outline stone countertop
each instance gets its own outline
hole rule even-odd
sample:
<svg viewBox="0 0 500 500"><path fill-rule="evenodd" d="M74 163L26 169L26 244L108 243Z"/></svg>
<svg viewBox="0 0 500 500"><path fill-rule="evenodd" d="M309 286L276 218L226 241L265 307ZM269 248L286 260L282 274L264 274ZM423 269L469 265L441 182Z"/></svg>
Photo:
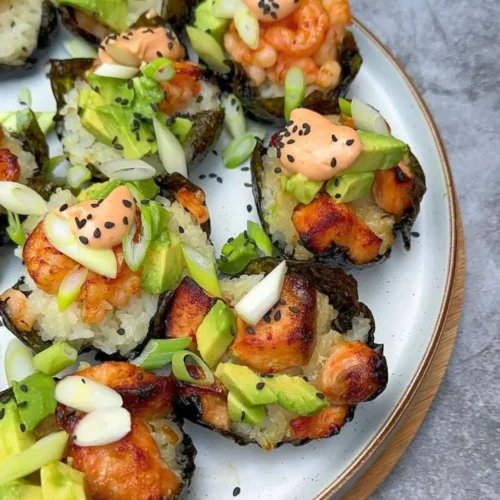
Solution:
<svg viewBox="0 0 500 500"><path fill-rule="evenodd" d="M497 294L500 288L500 221L500 37L499 32L500 0L351 0L353 12L389 49L399 60L422 93L435 119L443 137L453 172L465 231L467 259L465 303L454 351L446 375L425 421L401 460L372 498L383 500L451 499L456 500L479 498L485 500L500 498L500 302Z"/></svg>

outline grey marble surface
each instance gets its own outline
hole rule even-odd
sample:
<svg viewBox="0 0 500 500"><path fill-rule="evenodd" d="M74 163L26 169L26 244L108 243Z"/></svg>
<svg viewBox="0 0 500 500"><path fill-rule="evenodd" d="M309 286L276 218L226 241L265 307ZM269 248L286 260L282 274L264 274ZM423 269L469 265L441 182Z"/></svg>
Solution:
<svg viewBox="0 0 500 500"><path fill-rule="evenodd" d="M465 304L453 355L441 387L424 423L402 459L372 498L377 500L434 499L500 499L500 313L500 266L497 260L500 256L500 0L350 0L355 15L372 30L402 63L422 93L431 110L441 132L448 152L460 203L466 238L467 264Z"/></svg>

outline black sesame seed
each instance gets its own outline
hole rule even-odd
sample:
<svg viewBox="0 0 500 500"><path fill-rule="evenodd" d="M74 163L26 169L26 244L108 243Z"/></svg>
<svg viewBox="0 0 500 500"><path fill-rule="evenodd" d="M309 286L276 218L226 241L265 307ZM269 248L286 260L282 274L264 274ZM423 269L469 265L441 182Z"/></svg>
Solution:
<svg viewBox="0 0 500 500"><path fill-rule="evenodd" d="M299 311L299 309L298 308L294 306L290 306L289 309L289 310L294 313L298 313Z"/></svg>
<svg viewBox="0 0 500 500"><path fill-rule="evenodd" d="M217 182L221 183L222 184L223 183L223 179L221 177L217 177Z"/></svg>
<svg viewBox="0 0 500 500"><path fill-rule="evenodd" d="M14 22L16 21L12 21L10 25L12 28L14 27L16 23Z"/></svg>
<svg viewBox="0 0 500 500"><path fill-rule="evenodd" d="M282 305L286 305L286 300L282 298L281 297L278 301L278 303Z"/></svg>
<svg viewBox="0 0 500 500"><path fill-rule="evenodd" d="M243 234L245 239L248 239L249 238L247 230L244 230Z"/></svg>
<svg viewBox="0 0 500 500"><path fill-rule="evenodd" d="M325 399L325 395L321 393L317 392L319 393L316 393L316 396L320 399Z"/></svg>
<svg viewBox="0 0 500 500"><path fill-rule="evenodd" d="M125 330L123 328L119 328L117 331L118 336L119 335L123 335L125 334Z"/></svg>
<svg viewBox="0 0 500 500"><path fill-rule="evenodd" d="M218 156L218 152L215 150L213 150L212 153L216 156Z"/></svg>
<svg viewBox="0 0 500 500"><path fill-rule="evenodd" d="M161 51L157 51L157 53L156 53L158 57L162 58L163 57L163 53L162 55Z"/></svg>
<svg viewBox="0 0 500 500"><path fill-rule="evenodd" d="M294 157L291 155L287 155L287 158L290 163L293 163L294 161Z"/></svg>
<svg viewBox="0 0 500 500"><path fill-rule="evenodd" d="M20 429L23 434L26 430L26 427L24 423L21 423L20 425Z"/></svg>
<svg viewBox="0 0 500 500"><path fill-rule="evenodd" d="M292 130L292 134L293 133L297 132L298 128L298 127L299 126L295 125Z"/></svg>
<svg viewBox="0 0 500 500"><path fill-rule="evenodd" d="M220 260L224 263L228 262L228 260L226 256L222 254L221 253Z"/></svg>
<svg viewBox="0 0 500 500"><path fill-rule="evenodd" d="M335 196L336 200L337 199L341 198L341 194L340 193L336 193Z"/></svg>
<svg viewBox="0 0 500 500"><path fill-rule="evenodd" d="M135 113L134 111L133 116L138 119L142 118L142 115L140 113L136 112Z"/></svg>
<svg viewBox="0 0 500 500"><path fill-rule="evenodd" d="M130 38L128 36L124 35L121 37L126 40L129 40Z"/></svg>
<svg viewBox="0 0 500 500"><path fill-rule="evenodd" d="M274 316L274 320L277 321L279 321L281 318L281 311L277 311Z"/></svg>
<svg viewBox="0 0 500 500"><path fill-rule="evenodd" d="M233 325L230 325L229 330L230 330L230 334L234 337L236 334L236 333L235 329Z"/></svg>
<svg viewBox="0 0 500 500"><path fill-rule="evenodd" d="M332 134L332 140L333 142L337 142L338 140L338 139L335 134Z"/></svg>
<svg viewBox="0 0 500 500"><path fill-rule="evenodd" d="M255 334L255 330L251 326L247 326L245 330L248 334L253 335Z"/></svg>
<svg viewBox="0 0 500 500"><path fill-rule="evenodd" d="M206 177L206 175L205 174L201 174L200 176L199 174L199 179L205 179Z"/></svg>
<svg viewBox="0 0 500 500"><path fill-rule="evenodd" d="M95 230L93 234L96 239L99 239L101 235L101 232L99 228L95 229Z"/></svg>
<svg viewBox="0 0 500 500"><path fill-rule="evenodd" d="M120 144L116 143L115 142L114 147L116 150L120 150L120 151L124 149L124 147Z"/></svg>
<svg viewBox="0 0 500 500"><path fill-rule="evenodd" d="M280 159L281 157L281 151L279 148L277 151L277 158Z"/></svg>
<svg viewBox="0 0 500 500"><path fill-rule="evenodd" d="M17 405L18 408L23 408L27 406L28 404L28 402L26 401L21 401L23 402L19 402Z"/></svg>
<svg viewBox="0 0 500 500"><path fill-rule="evenodd" d="M174 46L172 42L169 42L167 46L169 50L172 50Z"/></svg>
<svg viewBox="0 0 500 500"><path fill-rule="evenodd" d="M150 201L149 199L143 199L145 200L141 200L141 204L144 205L149 205Z"/></svg>
<svg viewBox="0 0 500 500"><path fill-rule="evenodd" d="M354 144L354 140L352 139L350 139L346 141L346 145L348 146L352 146L350 145Z"/></svg>
<svg viewBox="0 0 500 500"><path fill-rule="evenodd" d="M80 236L79 239L84 245L87 245L89 242L88 238L84 237L85 236Z"/></svg>
<svg viewBox="0 0 500 500"><path fill-rule="evenodd" d="M196 102L199 103L201 103L203 101L203 97L204 96L200 95L196 98Z"/></svg>
<svg viewBox="0 0 500 500"><path fill-rule="evenodd" d="M270 14L273 19L277 20L277 16L276 12L271 12Z"/></svg>
<svg viewBox="0 0 500 500"><path fill-rule="evenodd" d="M218 176L214 173L210 173L209 176L209 178L215 178Z"/></svg>
<svg viewBox="0 0 500 500"><path fill-rule="evenodd" d="M269 313L266 313L263 318L265 322L269 323L271 322L271 318Z"/></svg>
<svg viewBox="0 0 500 500"><path fill-rule="evenodd" d="M75 221L78 228L81 229L86 225L87 221L86 219L78 220L75 216Z"/></svg>
<svg viewBox="0 0 500 500"><path fill-rule="evenodd" d="M302 377L305 382L309 382L309 380L307 376L304 376Z"/></svg>
<svg viewBox="0 0 500 500"><path fill-rule="evenodd" d="M337 187L339 186L339 179L337 178L335 178L334 182L334 186Z"/></svg>
<svg viewBox="0 0 500 500"><path fill-rule="evenodd" d="M86 384L86 381L83 377L81 380L83 384Z"/></svg>
<svg viewBox="0 0 500 500"><path fill-rule="evenodd" d="M185 230L182 226L179 226L179 232L180 234L184 234Z"/></svg>
<svg viewBox="0 0 500 500"><path fill-rule="evenodd" d="M121 103L123 107L124 106L125 106L129 104L129 100L127 99L123 99Z"/></svg>
<svg viewBox="0 0 500 500"><path fill-rule="evenodd" d="M228 243L232 243L230 242L234 241L234 239L235 238L231 237L227 240Z"/></svg>
<svg viewBox="0 0 500 500"><path fill-rule="evenodd" d="M249 167L243 167L242 166L241 171L249 171Z"/></svg>
<svg viewBox="0 0 500 500"><path fill-rule="evenodd" d="M93 214L88 214L87 216L87 220L91 220L93 216L91 215Z"/></svg>
<svg viewBox="0 0 500 500"><path fill-rule="evenodd" d="M248 210L246 211L250 213L252 211L252 207L251 205L247 205L246 209Z"/></svg>
<svg viewBox="0 0 500 500"><path fill-rule="evenodd" d="M131 208L132 207L132 203L128 200L122 200L123 205L127 208Z"/></svg>
<svg viewBox="0 0 500 500"><path fill-rule="evenodd" d="M233 491L233 497L235 497L239 495L241 491L242 490L238 487L235 487Z"/></svg>
<svg viewBox="0 0 500 500"><path fill-rule="evenodd" d="M92 203L91 206L93 208L97 208L99 207L99 203Z"/></svg>
<svg viewBox="0 0 500 500"><path fill-rule="evenodd" d="M337 162L336 158L332 158L331 162L331 166L332 168L336 167L337 163Z"/></svg>
<svg viewBox="0 0 500 500"><path fill-rule="evenodd" d="M28 388L25 384L21 384L23 385L20 385L20 389L21 391L26 393L27 391L28 393Z"/></svg>
<svg viewBox="0 0 500 500"><path fill-rule="evenodd" d="M12 397L8 394L5 394L0 397L0 402L3 404L7 404L11 398Z"/></svg>
<svg viewBox="0 0 500 500"><path fill-rule="evenodd" d="M133 86L133 80L128 80L127 85L128 89L131 89Z"/></svg>
<svg viewBox="0 0 500 500"><path fill-rule="evenodd" d="M261 390L265 387L265 383L264 382L260 382L256 384L256 386L257 390Z"/></svg>
<svg viewBox="0 0 500 500"><path fill-rule="evenodd" d="M235 106L236 104L236 100L237 99L233 98L231 100L231 105Z"/></svg>
<svg viewBox="0 0 500 500"><path fill-rule="evenodd" d="M294 144L295 142L295 140L293 139L289 139L287 142L287 144Z"/></svg>
<svg viewBox="0 0 500 500"><path fill-rule="evenodd" d="M124 216L122 220L124 225L128 225L129 223L128 217Z"/></svg>
<svg viewBox="0 0 500 500"><path fill-rule="evenodd" d="M248 183L244 183L244 186L250 188L252 187L252 184Z"/></svg>
<svg viewBox="0 0 500 500"><path fill-rule="evenodd" d="M135 136L137 141L140 141L140 136L139 132L136 132Z"/></svg>
<svg viewBox="0 0 500 500"><path fill-rule="evenodd" d="M153 111L156 112L158 111L158 107L157 104L153 103L151 103L150 106Z"/></svg>
<svg viewBox="0 0 500 500"><path fill-rule="evenodd" d="M59 210L61 212L65 211L68 207L68 204L65 204L61 205L61 206Z"/></svg>
<svg viewBox="0 0 500 500"><path fill-rule="evenodd" d="M420 234L419 232L411 232L411 236L413 236L413 237L417 238L421 235Z"/></svg>
<svg viewBox="0 0 500 500"><path fill-rule="evenodd" d="M112 140L112 145L114 145L118 139L118 138L116 135Z"/></svg>
<svg viewBox="0 0 500 500"><path fill-rule="evenodd" d="M146 140L151 143L155 141L155 138L151 136L150 138L149 136Z"/></svg>
<svg viewBox="0 0 500 500"><path fill-rule="evenodd" d="M113 222L107 221L104 225L106 229L110 229L114 227L116 225Z"/></svg>
<svg viewBox="0 0 500 500"><path fill-rule="evenodd" d="M122 98L120 97L116 97L115 100L116 103L120 103L122 102Z"/></svg>
<svg viewBox="0 0 500 500"><path fill-rule="evenodd" d="M276 174L280 174L282 171L282 169L278 167L277 166L274 170L274 171Z"/></svg>

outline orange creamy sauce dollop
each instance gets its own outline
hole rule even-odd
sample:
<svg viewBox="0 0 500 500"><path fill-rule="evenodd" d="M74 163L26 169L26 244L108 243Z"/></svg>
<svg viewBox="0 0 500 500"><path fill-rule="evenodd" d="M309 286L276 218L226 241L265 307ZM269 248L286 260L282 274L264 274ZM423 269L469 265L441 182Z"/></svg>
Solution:
<svg viewBox="0 0 500 500"><path fill-rule="evenodd" d="M109 47L117 48L122 54L124 52L136 57L139 63L144 62L148 63L162 57L175 61L181 60L185 58L185 51L175 33L171 30L167 28L139 28L120 34L112 34L105 38L101 44L98 57L101 64L105 63L110 64L120 64L120 62L115 60L108 51Z"/></svg>
<svg viewBox="0 0 500 500"><path fill-rule="evenodd" d="M281 161L283 173L288 177L299 173L313 181L325 181L339 174L353 164L362 151L363 146L357 132L349 127L336 125L326 118L310 110L299 108L292 111L290 119L286 127L277 138L278 157Z"/></svg>
<svg viewBox="0 0 500 500"><path fill-rule="evenodd" d="M291 14L298 9L299 4L299 0L244 0L251 13L259 20L265 22L274 22L283 19Z"/></svg>
<svg viewBox="0 0 500 500"><path fill-rule="evenodd" d="M60 214L70 222L72 231L80 242L94 249L110 249L122 243L130 228L135 216L135 205L133 196L126 186L120 186L112 191L104 200L87 200L64 209L59 209Z"/></svg>

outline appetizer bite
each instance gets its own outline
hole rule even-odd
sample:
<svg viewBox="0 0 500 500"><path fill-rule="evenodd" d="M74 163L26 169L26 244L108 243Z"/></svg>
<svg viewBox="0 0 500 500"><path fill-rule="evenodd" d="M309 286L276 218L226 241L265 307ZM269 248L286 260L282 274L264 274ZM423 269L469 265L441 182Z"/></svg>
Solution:
<svg viewBox="0 0 500 500"><path fill-rule="evenodd" d="M357 403L374 399L386 388L388 373L382 346L374 343L374 321L368 308L358 301L356 281L339 269L331 269L315 264L277 261L271 258L263 258L252 262L239 277L220 280L221 293L217 296L209 294L189 277L185 277L174 293L162 299L161 312L155 319L151 344L134 363L147 368L152 352L163 342L185 342L187 349L171 354L172 370L179 383L178 412L187 418L233 439L240 444L256 443L267 451L287 442L299 445L313 439L327 438L338 433L344 424L350 420Z"/></svg>
<svg viewBox="0 0 500 500"><path fill-rule="evenodd" d="M346 30L352 20L348 0L269 0L204 0L194 11L193 26L187 28L187 32L194 49L214 71L230 76L226 79L250 116L258 120L280 125L288 119L290 102L328 115L337 111L337 96L344 95L360 68L362 62L352 33Z"/></svg>
<svg viewBox="0 0 500 500"><path fill-rule="evenodd" d="M0 71L4 72L18 68L30 68L36 64L40 52L47 48L51 42L52 36L57 26L57 14L56 9L50 0L3 0L0 4Z"/></svg>
<svg viewBox="0 0 500 500"><path fill-rule="evenodd" d="M127 354L145 339L151 318L155 315L159 295L174 289L187 271L198 280L215 275L214 250L208 238L209 216L203 191L178 174L160 179L158 188L151 179L133 182L115 179L90 185L76 197L70 191L58 188L47 204L41 198L33 199L33 213L22 225L27 240L17 252L26 267L25 275L17 285L0 296L0 313L9 329L36 352L57 341L69 341L76 349L94 348L109 354Z"/></svg>
<svg viewBox="0 0 500 500"><path fill-rule="evenodd" d="M128 363L109 362L93 367L85 368L57 382L47 373L37 371L18 381L0 396L0 498L13 498L66 500L70 498L101 500L162 500L177 499L188 486L194 471L195 449L190 439L182 430L182 422L171 413L175 394L175 379L151 374Z"/></svg>
<svg viewBox="0 0 500 500"><path fill-rule="evenodd" d="M102 40L98 60L88 59L52 60L50 74L51 84L57 103L57 130L66 154L73 165L92 165L98 169L115 160L143 160L156 168L159 174L178 172L187 177L187 167L197 164L217 140L222 126L223 113L220 106L220 91L217 85L207 78L199 65L185 60L185 50L174 32L167 27L134 29L122 34L113 34Z"/></svg>
<svg viewBox="0 0 500 500"><path fill-rule="evenodd" d="M410 230L419 212L420 204L425 192L425 176L417 160L405 143L391 136L389 128L378 112L358 99L353 99L352 103L343 100L344 113L325 117L303 108L293 110L287 126L272 138L270 146L266 149L259 143L255 149L252 158L252 173L255 199L263 225L274 243L287 257L302 260L316 260L334 265L365 266L382 261L389 256L394 243L396 230L402 233L406 248L410 249Z"/></svg>

